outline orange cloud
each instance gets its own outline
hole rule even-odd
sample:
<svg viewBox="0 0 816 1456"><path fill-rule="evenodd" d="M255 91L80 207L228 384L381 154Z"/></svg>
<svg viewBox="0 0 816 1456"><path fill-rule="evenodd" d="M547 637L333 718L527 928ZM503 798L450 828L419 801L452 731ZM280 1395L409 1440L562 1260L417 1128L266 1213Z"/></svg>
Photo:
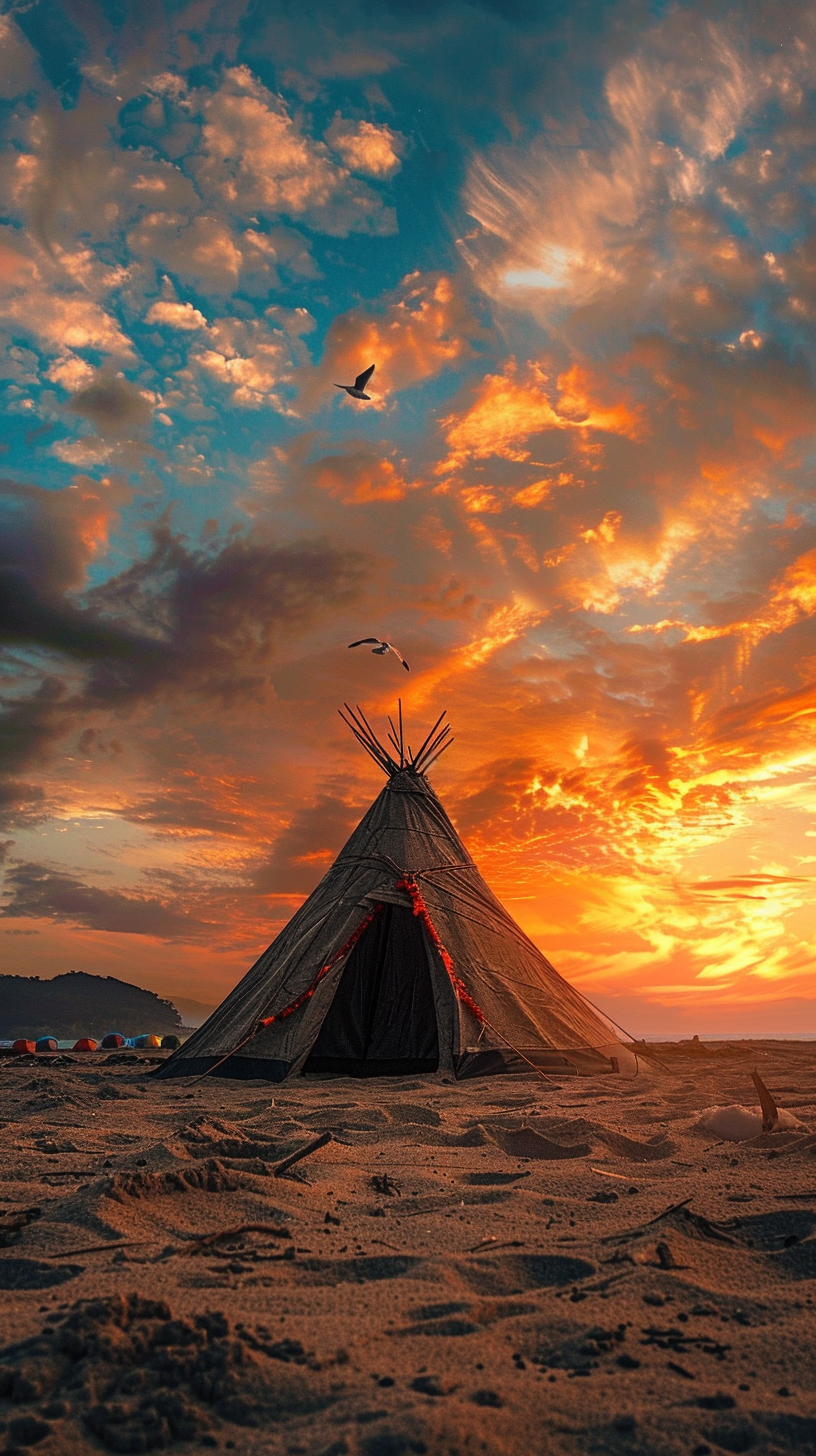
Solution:
<svg viewBox="0 0 816 1456"><path fill-rule="evenodd" d="M380 311L354 310L335 319L329 329L321 362L313 371L302 370L301 400L307 409L324 402L326 393L334 383L349 383L372 361L377 366L368 391L382 403L393 393L430 379L445 369L470 358L473 352L472 342L483 334L458 286L445 274L422 274L418 272L405 278L398 292Z"/></svg>
<svg viewBox="0 0 816 1456"><path fill-rule="evenodd" d="M406 463L401 461L401 469L384 455L377 454L367 446L324 456L312 464L306 465L303 470L303 480L346 503L363 504L378 501L395 501L401 499L412 487L401 472Z"/></svg>
<svg viewBox="0 0 816 1456"><path fill-rule="evenodd" d="M170 300L160 300L152 304L146 316L146 322L163 325L182 332L196 331L207 327L207 318L189 302L181 302Z"/></svg>
<svg viewBox="0 0 816 1456"><path fill-rule="evenodd" d="M203 153L198 169L203 183L220 193L232 211L250 214L257 211L304 219L322 232L344 237L350 232L391 233L395 228L393 211L383 205L382 198L363 183L351 178L346 167L337 164L326 146L311 137L281 99L269 92L245 64L228 68L217 91L201 94L200 103L204 114ZM365 151L366 142L351 135L349 145ZM380 136L378 154L381 166L384 138ZM377 139L368 138L368 148L371 152Z"/></svg>
<svg viewBox="0 0 816 1456"><path fill-rule="evenodd" d="M686 642L700 643L733 636L741 637L749 651L770 635L783 632L804 617L812 617L816 612L816 547L798 558L789 566L771 589L767 602L756 614L745 620L739 620L720 625L694 625L677 618L663 619L655 623L631 626L626 630L632 634L649 632L662 633L677 628L682 630Z"/></svg>
<svg viewBox="0 0 816 1456"><path fill-rule="evenodd" d="M522 446L530 437L551 430L572 430L613 433L635 440L641 434L643 426L640 410L622 401L610 406L600 402L590 372L577 364L557 379L557 391L548 392L549 378L539 364L530 363L520 377L512 361L501 375L488 375L477 392L475 400L462 416L450 415L442 421L449 452L447 458L437 466L437 474L446 475L460 468L469 460L497 456L519 462L529 460L530 451Z"/></svg>
<svg viewBox="0 0 816 1456"><path fill-rule="evenodd" d="M379 125L363 120L359 122L346 121L337 115L326 134L326 140L352 171L376 178L389 179L400 169L405 138L386 125Z"/></svg>

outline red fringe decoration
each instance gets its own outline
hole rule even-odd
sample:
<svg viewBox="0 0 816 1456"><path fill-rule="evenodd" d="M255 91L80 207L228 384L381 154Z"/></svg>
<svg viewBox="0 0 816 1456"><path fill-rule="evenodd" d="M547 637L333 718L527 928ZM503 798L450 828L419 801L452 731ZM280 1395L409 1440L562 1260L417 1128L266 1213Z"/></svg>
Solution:
<svg viewBox="0 0 816 1456"><path fill-rule="evenodd" d="M416 880L412 876L407 876L397 882L396 888L407 891L411 899L414 916L420 917L431 940L438 952L448 975L452 986L457 997L482 1025L489 1025L484 1013L470 994L456 972L453 960L445 948L433 924Z"/></svg>
<svg viewBox="0 0 816 1456"><path fill-rule="evenodd" d="M377 904L356 928L343 945L319 971L310 986L299 996L282 1010L272 1016L262 1019L258 1024L256 1032L288 1017L299 1009L312 997L321 981L343 957L350 953L362 935L382 908L382 904Z"/></svg>

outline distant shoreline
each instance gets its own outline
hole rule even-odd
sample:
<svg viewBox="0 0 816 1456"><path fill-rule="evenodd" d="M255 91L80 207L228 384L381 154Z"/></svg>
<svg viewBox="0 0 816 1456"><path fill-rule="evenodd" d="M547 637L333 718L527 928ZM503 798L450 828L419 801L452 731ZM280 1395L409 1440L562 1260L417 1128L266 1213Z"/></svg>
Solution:
<svg viewBox="0 0 816 1456"><path fill-rule="evenodd" d="M727 1042L754 1042L758 1041L779 1042L816 1042L816 1032L800 1032L750 1033L742 1032L740 1033L700 1033L697 1038L700 1044L707 1044ZM644 1042L651 1044L664 1043L682 1043L691 1044L695 1039L690 1035L646 1034L633 1043Z"/></svg>

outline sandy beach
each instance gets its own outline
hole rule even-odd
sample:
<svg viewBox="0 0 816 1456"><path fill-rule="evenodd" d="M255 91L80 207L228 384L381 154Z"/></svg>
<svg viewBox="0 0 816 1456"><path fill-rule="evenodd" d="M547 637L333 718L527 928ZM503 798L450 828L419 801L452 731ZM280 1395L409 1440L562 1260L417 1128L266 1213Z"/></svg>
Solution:
<svg viewBox="0 0 816 1456"><path fill-rule="evenodd" d="M455 1084L436 1077L363 1081L311 1077L280 1086L224 1080L156 1082L148 1059L130 1055L63 1058L52 1066L14 1058L0 1064L0 1116L3 1126L0 1273L5 1328L0 1363L0 1418L6 1450L139 1452L171 1447L299 1456L468 1456L472 1453L607 1453L808 1452L816 1448L816 1134L816 1046L803 1042L654 1046L637 1079L500 1077ZM720 1142L698 1126L702 1109L727 1103L755 1107L754 1068L791 1116L789 1126L742 1144ZM274 1167L326 1131L332 1139L280 1177Z"/></svg>

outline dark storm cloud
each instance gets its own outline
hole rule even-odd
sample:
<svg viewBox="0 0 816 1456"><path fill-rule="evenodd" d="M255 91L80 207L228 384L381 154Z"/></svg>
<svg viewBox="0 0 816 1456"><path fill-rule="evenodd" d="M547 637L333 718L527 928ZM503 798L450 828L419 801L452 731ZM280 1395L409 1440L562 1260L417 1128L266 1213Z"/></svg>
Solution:
<svg viewBox="0 0 816 1456"><path fill-rule="evenodd" d="M34 692L16 700L8 701L4 710L0 715L0 773L14 773L20 768L37 762L55 739L62 735L70 725L72 715L65 686L56 677L50 676L42 681Z"/></svg>
<svg viewBox="0 0 816 1456"><path fill-rule="evenodd" d="M0 479L0 570L21 574L39 598L54 599L81 586L93 548L88 539L99 537L123 496L95 482L87 482L80 476L76 485L62 490L51 490L6 478Z"/></svg>
<svg viewBox="0 0 816 1456"><path fill-rule="evenodd" d="M139 636L139 648L119 656L100 656L91 673L84 696L93 705L121 703L178 688L227 700L255 690L266 680L265 668L288 631L305 625L323 610L351 601L362 585L366 560L358 553L338 549L325 542L305 541L284 546L237 536L214 550L195 550L163 524L155 529L152 553L89 594L90 611Z"/></svg>
<svg viewBox="0 0 816 1456"><path fill-rule="evenodd" d="M4 482L0 488L0 642L72 657L93 664L81 700L87 705L128 702L171 688L218 696L234 696L257 685L260 668L270 659L285 632L304 626L322 611L350 600L362 585L366 560L359 554L315 539L286 545L234 534L203 549L193 548L164 522L156 526L149 554L80 599L71 590L79 587L93 551L89 536L105 537L112 504L103 497L103 487L79 495Z"/></svg>
<svg viewBox="0 0 816 1456"><path fill-rule="evenodd" d="M194 939L212 927L172 908L156 898L138 896L92 886L71 875L40 864L25 862L11 867L5 874L7 900L0 910L0 916L7 918L41 918L87 926L91 929L118 933L142 935L168 939Z"/></svg>
<svg viewBox="0 0 816 1456"><path fill-rule="evenodd" d="M20 654L23 686L31 671L30 652L47 653L52 663L36 690L7 699L0 717L0 771L13 774L43 759L57 742L93 709L125 708L157 698L190 696L226 702L259 692L267 680L269 666L289 635L352 598L362 589L367 560L359 553L313 539L280 546L267 539L235 535L196 549L164 524L156 526L149 554L82 598L76 594L91 555L87 542L95 533L104 538L110 504L91 492L49 491L11 484L0 497L0 645ZM23 785L15 785L4 798L9 815L42 800L41 789L32 801Z"/></svg>
<svg viewBox="0 0 816 1456"><path fill-rule="evenodd" d="M100 437L120 439L142 431L150 424L152 417L152 406L145 394L123 376L103 370L86 386L71 396L67 407L73 412L91 421Z"/></svg>
<svg viewBox="0 0 816 1456"><path fill-rule="evenodd" d="M127 635L93 618L93 614L76 607L67 601L50 601L41 597L21 572L0 568L0 642L32 646L84 659L121 655L136 645Z"/></svg>

